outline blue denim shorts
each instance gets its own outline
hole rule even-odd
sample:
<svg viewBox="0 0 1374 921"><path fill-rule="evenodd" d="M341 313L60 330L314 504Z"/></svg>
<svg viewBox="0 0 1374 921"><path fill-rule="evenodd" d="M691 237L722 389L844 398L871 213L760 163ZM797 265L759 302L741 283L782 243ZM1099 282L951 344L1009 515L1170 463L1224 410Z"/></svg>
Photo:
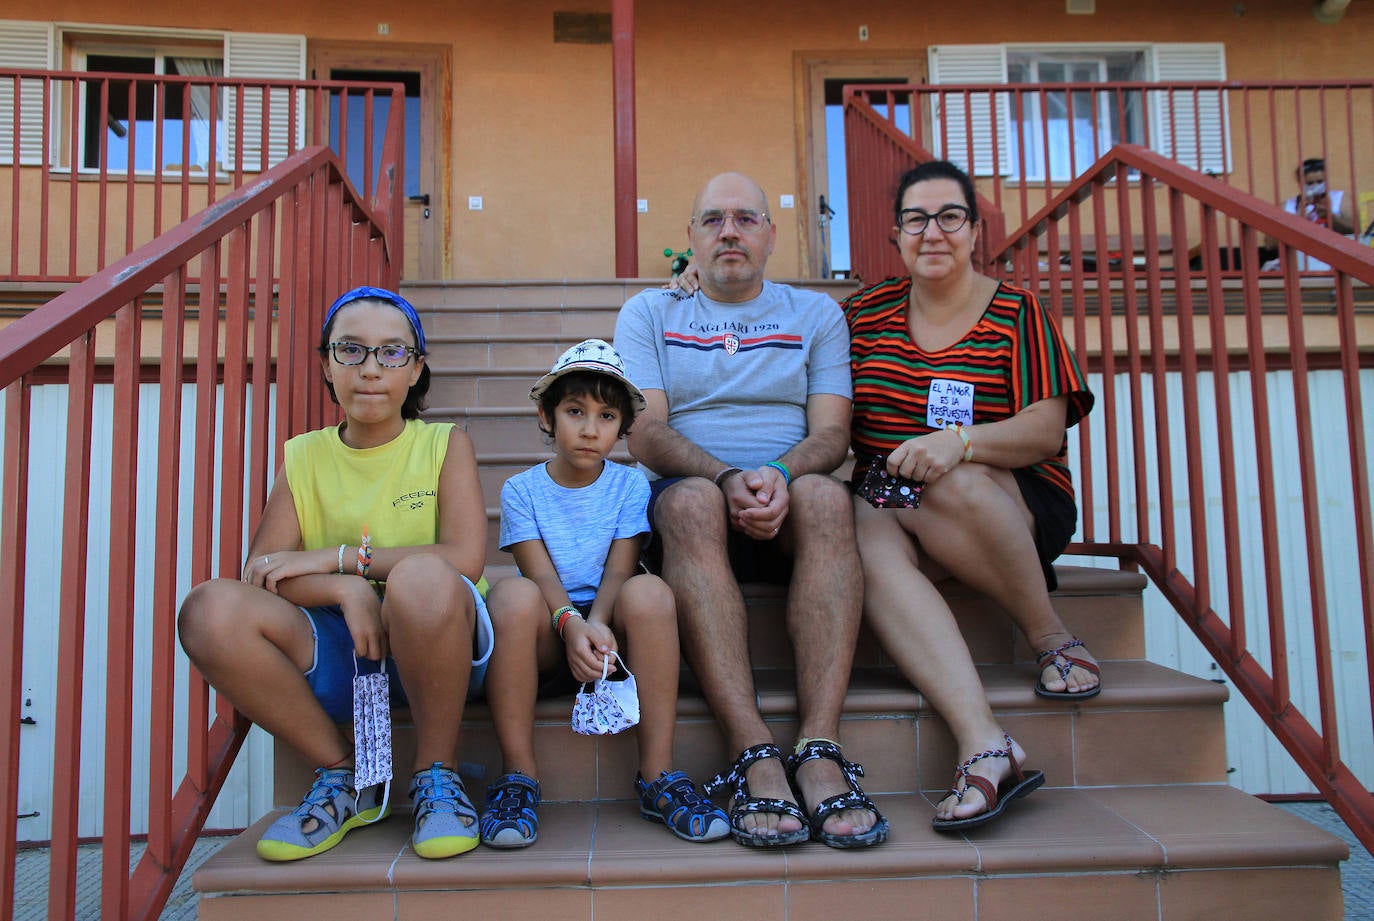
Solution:
<svg viewBox="0 0 1374 921"><path fill-rule="evenodd" d="M346 723L353 721L353 679L356 674L370 674L381 670L382 663L366 659L355 659L353 641L340 608L335 605L300 610L309 618L314 639L314 656L312 666L305 674L308 684L326 712L335 722ZM463 577L464 582L472 592L476 607L476 621L474 651L467 693L468 700L480 695L493 645L493 627L484 599L472 582ZM408 706L408 701L393 659L389 656L385 661L392 708Z"/></svg>

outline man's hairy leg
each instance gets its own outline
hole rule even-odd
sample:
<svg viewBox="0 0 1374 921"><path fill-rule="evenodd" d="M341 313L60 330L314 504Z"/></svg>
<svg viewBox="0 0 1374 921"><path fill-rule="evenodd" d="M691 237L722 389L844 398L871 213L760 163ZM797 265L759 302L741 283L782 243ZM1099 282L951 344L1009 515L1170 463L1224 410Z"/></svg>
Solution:
<svg viewBox="0 0 1374 921"><path fill-rule="evenodd" d="M654 513L656 530L664 548L662 575L675 594L683 651L702 688L709 707L725 735L731 759L752 745L774 741L759 712L748 649L747 615L743 598L728 561L726 505L721 491L704 478L687 478L667 489L657 500ZM751 796L793 800L782 763L772 758L756 763L747 773ZM744 818L743 829L752 834L793 831L801 826L795 818L759 812Z"/></svg>
<svg viewBox="0 0 1374 921"><path fill-rule="evenodd" d="M789 516L785 528L794 557L794 571L788 595L787 623L796 665L800 737L838 740L839 720L848 684L862 611L863 589L862 569L855 540L851 499L843 485L829 476L811 475L797 478L790 488ZM810 810L827 798L849 791L839 765L827 759L812 759L798 770L798 784ZM874 825L876 818L870 811L849 809L831 816L824 825L827 832L841 835L862 833Z"/></svg>

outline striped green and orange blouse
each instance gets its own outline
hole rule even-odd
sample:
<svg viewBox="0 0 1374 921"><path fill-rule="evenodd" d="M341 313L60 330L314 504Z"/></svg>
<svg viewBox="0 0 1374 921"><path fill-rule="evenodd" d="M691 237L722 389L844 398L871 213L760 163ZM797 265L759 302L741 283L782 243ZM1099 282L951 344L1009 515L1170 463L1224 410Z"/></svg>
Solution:
<svg viewBox="0 0 1374 921"><path fill-rule="evenodd" d="M852 446L857 459L855 477L862 477L872 457L883 456L908 439L943 427L947 420L977 425L1006 419L1035 402L1060 395L1068 396L1067 425L1074 425L1091 410L1095 399L1059 328L1031 292L1001 283L981 318L958 342L938 352L921 350L911 339L907 318L911 278L892 278L848 297L842 304L851 332L851 366L854 389ZM1073 497L1066 438L1056 456L1027 468ZM933 381L938 392L935 402L930 398Z"/></svg>

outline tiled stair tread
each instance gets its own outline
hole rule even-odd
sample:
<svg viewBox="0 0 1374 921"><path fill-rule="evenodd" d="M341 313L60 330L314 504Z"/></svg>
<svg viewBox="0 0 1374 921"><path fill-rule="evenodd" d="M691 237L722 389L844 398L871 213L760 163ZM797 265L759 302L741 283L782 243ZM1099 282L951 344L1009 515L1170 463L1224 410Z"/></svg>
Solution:
<svg viewBox="0 0 1374 921"><path fill-rule="evenodd" d="M1097 696L1072 705L1083 709L1110 710L1128 706L1134 708L1197 707L1221 706L1230 695L1225 685L1184 674L1143 660L1106 660L1103 664L1104 690ZM932 712L924 698L893 668L858 668L853 671L843 710L846 717L869 713L911 713L922 715ZM1027 664L1003 665L978 665L978 671L995 711L1064 711L1065 702L1046 700L1034 695L1035 669ZM761 710L767 717L796 714L795 673L785 669L755 669L755 682ZM680 719L711 716L690 673L683 672L676 710ZM535 702L535 723L566 723L571 698L549 698ZM484 701L467 704L464 722L490 723L490 713ZM396 728L410 727L409 711L402 707L392 713Z"/></svg>
<svg viewBox="0 0 1374 921"><path fill-rule="evenodd" d="M252 846L275 813L262 819L195 872L194 885L201 893L434 889L484 889L533 886L596 886L745 882L1075 872L1151 872L1205 868L1268 868L1333 865L1348 856L1347 846L1337 838L1289 814L1224 785L1042 790L1016 804L1003 820L965 835L939 835L930 828L932 804L913 794L874 796L892 825L891 839L881 847L844 852L813 843L777 852L743 848L728 841L705 845L680 842L660 827L640 819L636 805L626 801L542 806L540 840L525 852L500 852L483 847L451 860L425 861L409 850L410 814L402 808L376 827L354 831L330 854L292 864L272 865L258 859Z"/></svg>

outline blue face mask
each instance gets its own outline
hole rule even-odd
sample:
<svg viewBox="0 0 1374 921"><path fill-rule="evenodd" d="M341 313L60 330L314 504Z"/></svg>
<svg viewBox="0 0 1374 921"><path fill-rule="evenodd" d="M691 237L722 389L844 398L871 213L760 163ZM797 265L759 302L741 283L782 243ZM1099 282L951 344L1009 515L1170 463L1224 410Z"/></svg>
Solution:
<svg viewBox="0 0 1374 921"><path fill-rule="evenodd" d="M1306 198L1313 199L1320 197L1326 193L1327 188L1325 181L1309 183L1304 185L1304 191Z"/></svg>

